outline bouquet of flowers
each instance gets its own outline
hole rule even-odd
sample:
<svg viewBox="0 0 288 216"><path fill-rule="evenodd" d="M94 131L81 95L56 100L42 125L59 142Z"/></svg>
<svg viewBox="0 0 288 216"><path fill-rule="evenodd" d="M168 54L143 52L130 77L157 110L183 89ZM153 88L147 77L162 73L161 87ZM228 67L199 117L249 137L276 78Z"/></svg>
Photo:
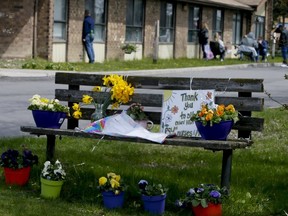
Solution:
<svg viewBox="0 0 288 216"><path fill-rule="evenodd" d="M60 181L65 180L66 174L64 170L60 161L59 160L55 160L57 161L53 164L49 161L47 161L44 163L44 167L41 174L42 178L49 180L58 181Z"/></svg>
<svg viewBox="0 0 288 216"><path fill-rule="evenodd" d="M24 167L28 167L38 163L38 156L31 153L33 152L29 151L31 150L25 149L23 151L21 155L18 150L10 149L9 149L1 154L0 165L3 167L11 168L15 169L19 169Z"/></svg>
<svg viewBox="0 0 288 216"><path fill-rule="evenodd" d="M97 109L96 105L99 104L101 105L103 114L105 114L107 109L110 104L112 104L112 110L113 108L117 108L121 105L119 104L124 104L128 103L131 99L131 97L134 93L134 87L124 79L124 77L119 75L115 75L111 74L113 75L105 76L103 79L103 85L105 86L104 91L108 91L110 92L110 96L103 101L98 101L96 100L92 97L88 95L83 95L82 101L84 105L94 104L95 108ZM73 117L77 119L81 118L82 116L81 108L81 104L75 103L73 105L74 114L73 112ZM96 86L91 90L96 92L98 91L102 91L102 87Z"/></svg>
<svg viewBox="0 0 288 216"><path fill-rule="evenodd" d="M147 120L148 117L147 116L144 111L144 107L139 103L134 103L132 104L128 107L128 108L126 112L128 116L129 115L133 120Z"/></svg>
<svg viewBox="0 0 288 216"><path fill-rule="evenodd" d="M191 206L195 207L199 205L200 205L204 208L208 207L208 203L218 204L222 203L223 199L227 198L228 194L228 190L224 187L220 189L219 187L213 184L200 184L198 187L194 188L190 188L186 194L186 198L180 199L176 201L176 205L180 207Z"/></svg>
<svg viewBox="0 0 288 216"><path fill-rule="evenodd" d="M210 105L206 103L202 105L202 108L192 115L191 120L192 121L198 121L202 122L203 126L205 126L208 124L211 126L216 123L216 124L222 121L233 120L235 124L238 120L238 112L237 112L232 104L227 105L229 106L222 105L224 104L214 106L210 106Z"/></svg>
<svg viewBox="0 0 288 216"><path fill-rule="evenodd" d="M116 194L116 195L121 193L121 192L126 190L126 187L122 181L121 176L111 172L112 173L107 173L107 177L102 176L101 178L100 176L98 183L99 181L99 185L98 187L101 192L106 191L106 192L109 191L115 192L113 193Z"/></svg>
<svg viewBox="0 0 288 216"><path fill-rule="evenodd" d="M139 189L141 194L143 195L150 196L164 195L169 190L166 188L161 184L149 184L148 181L144 180L140 180L138 184Z"/></svg>
<svg viewBox="0 0 288 216"><path fill-rule="evenodd" d="M56 112L63 112L69 114L69 107L64 105L61 105L58 99L49 99L41 96L37 94L36 94L31 98L29 99L30 103L29 107L28 105L28 110L42 110Z"/></svg>

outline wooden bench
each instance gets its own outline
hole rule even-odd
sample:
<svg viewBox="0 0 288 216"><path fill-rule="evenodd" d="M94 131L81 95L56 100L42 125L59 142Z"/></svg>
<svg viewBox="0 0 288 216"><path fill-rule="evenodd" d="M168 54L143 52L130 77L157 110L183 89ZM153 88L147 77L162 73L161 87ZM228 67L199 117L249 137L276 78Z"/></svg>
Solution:
<svg viewBox="0 0 288 216"><path fill-rule="evenodd" d="M256 93L263 92L263 79L229 79L207 78L181 78L129 76L127 80L135 86L135 93L131 102L137 102L145 106L146 113L155 124L160 124L162 105L163 89L184 90L214 89L218 92L223 92L214 98L217 104L233 104L240 114L240 120L233 126L233 130L238 130L238 138L230 139L226 141L210 140L202 140L198 138L179 137L167 138L163 144L154 143L160 145L167 145L191 147L198 147L213 151L223 151L222 162L221 186L230 186L230 182L232 165L232 156L233 150L238 149L245 148L252 145L251 131L262 131L264 120L260 118L251 117L251 112L263 110L264 98L252 97L252 93ZM103 75L82 73L67 73L57 72L55 78L55 84L67 85L66 89L55 89L55 98L68 102L69 107L72 107L73 103L81 101L83 94L88 94L95 98L98 97L107 97L108 92L91 92L93 86L101 86ZM47 136L47 147L46 154L48 161L54 157L56 136L68 136L101 139L101 135L94 134L73 130L79 124L78 120L69 117L67 125L68 129L60 129L38 128L34 126L21 126L21 131L33 134ZM139 138L124 138L108 136L104 136L104 139L111 140L117 140L141 143L153 143ZM94 108L87 108L83 110L83 119L89 120ZM114 110L106 110L109 114L113 114Z"/></svg>

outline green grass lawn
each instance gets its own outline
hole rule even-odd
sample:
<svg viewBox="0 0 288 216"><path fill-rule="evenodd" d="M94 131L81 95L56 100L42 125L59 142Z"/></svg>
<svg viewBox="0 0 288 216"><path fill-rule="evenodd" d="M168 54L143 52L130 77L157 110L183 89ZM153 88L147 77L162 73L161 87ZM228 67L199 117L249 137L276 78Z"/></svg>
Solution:
<svg viewBox="0 0 288 216"><path fill-rule="evenodd" d="M215 152L194 148L146 144L102 141L97 144L98 140L63 137L61 140L57 139L56 152L56 157L62 162L67 173L67 179L64 184L60 198L56 200L47 200L40 198L40 174L45 158L46 139L27 136L15 138L4 138L0 139L2 153L9 148L19 148L24 144L40 157L40 164L33 167L29 183L26 187L5 186L5 178L1 174L0 183L0 215L100 215L124 215L149 215L143 212L139 195L137 189L137 184L140 179L145 179L152 182L164 184L169 189L167 198L165 215L192 215L190 210L179 209L174 206L175 200L183 196L190 187L194 187L201 183L211 183L220 184L221 161L221 152ZM229 198L223 205L224 216L254 216L285 215L284 211L288 212L288 185L287 181L288 171L288 162L287 158L288 152L287 142L288 132L288 111L279 109L268 109L256 114L266 119L263 133L253 133L254 143L251 148L234 150L231 187L231 194ZM108 172L114 172L120 175L129 187L125 197L125 204L123 209L110 211L103 208L102 199L97 188L99 178ZM95 151L91 151L95 147Z"/></svg>
<svg viewBox="0 0 288 216"><path fill-rule="evenodd" d="M97 63L91 64L80 62L82 63L53 63L42 59L38 59L10 60L0 59L0 68L15 68L38 69L56 70L79 71L99 71L104 72L115 71L138 70L160 69L175 68L199 67L212 66L219 66L241 64L253 63L248 60L242 61L235 59L226 59L222 62L218 60L213 60L207 61L200 59L189 59L185 58L173 59L161 59L154 65L152 58L146 58L142 60L124 61L117 60L111 61L106 61L102 63ZM282 58L278 56L273 59L269 59L269 63L277 63L282 62Z"/></svg>

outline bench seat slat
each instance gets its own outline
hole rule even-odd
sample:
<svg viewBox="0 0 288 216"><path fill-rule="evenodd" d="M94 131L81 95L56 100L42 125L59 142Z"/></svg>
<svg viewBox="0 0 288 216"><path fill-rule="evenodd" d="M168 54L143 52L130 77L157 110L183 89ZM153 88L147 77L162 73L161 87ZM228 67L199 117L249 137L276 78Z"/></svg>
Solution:
<svg viewBox="0 0 288 216"><path fill-rule="evenodd" d="M151 88L162 89L169 89L188 90L192 88L196 90L201 89L214 89L217 91L245 92L263 92L263 79L242 79L208 78L174 78L156 77L128 76L127 80L131 83L138 88L147 88L146 85ZM100 74L74 73L57 73L55 79L56 84L82 85L93 86L97 85L101 86L103 82L102 78L105 76Z"/></svg>
<svg viewBox="0 0 288 216"><path fill-rule="evenodd" d="M264 98L248 97L239 97L221 96L216 96L215 100L216 104L223 104L227 105L229 104L233 104L235 108L239 111L262 111L264 103ZM61 101L74 102L80 102L84 94L88 94L94 98L104 98L98 101L103 101L109 96L109 92L95 92L84 90L80 91L76 90L56 89L55 92L55 97ZM162 107L163 95L161 94L152 94L134 93L132 100L129 104L141 101L142 106Z"/></svg>
<svg viewBox="0 0 288 216"><path fill-rule="evenodd" d="M183 138L179 137L171 138L167 138L163 144L157 143L153 143L147 140L139 138L118 137L105 135L105 140L112 140L125 141L141 143L157 144L164 145L183 146L198 147L206 149L215 150L227 150L240 148L244 148L250 146L253 142L251 140L247 140L241 139L224 141L214 140L208 140L204 141L198 138ZM103 135L88 133L66 129L66 130L61 129L41 128L30 126L22 126L20 131L27 132L32 134L41 135L61 135L77 137L90 138L100 139Z"/></svg>

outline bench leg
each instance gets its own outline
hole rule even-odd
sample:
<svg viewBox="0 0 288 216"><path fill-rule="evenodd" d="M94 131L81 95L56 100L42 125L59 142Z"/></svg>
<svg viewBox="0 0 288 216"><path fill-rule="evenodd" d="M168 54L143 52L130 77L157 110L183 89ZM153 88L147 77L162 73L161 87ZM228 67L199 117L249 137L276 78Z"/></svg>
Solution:
<svg viewBox="0 0 288 216"><path fill-rule="evenodd" d="M55 148L55 144L56 136L54 135L47 135L47 139L46 154L46 160L50 160L49 161L53 160L54 156Z"/></svg>
<svg viewBox="0 0 288 216"><path fill-rule="evenodd" d="M233 150L223 150L222 166L221 183L221 187L227 187L228 191L230 188L231 171L232 169L232 156Z"/></svg>

